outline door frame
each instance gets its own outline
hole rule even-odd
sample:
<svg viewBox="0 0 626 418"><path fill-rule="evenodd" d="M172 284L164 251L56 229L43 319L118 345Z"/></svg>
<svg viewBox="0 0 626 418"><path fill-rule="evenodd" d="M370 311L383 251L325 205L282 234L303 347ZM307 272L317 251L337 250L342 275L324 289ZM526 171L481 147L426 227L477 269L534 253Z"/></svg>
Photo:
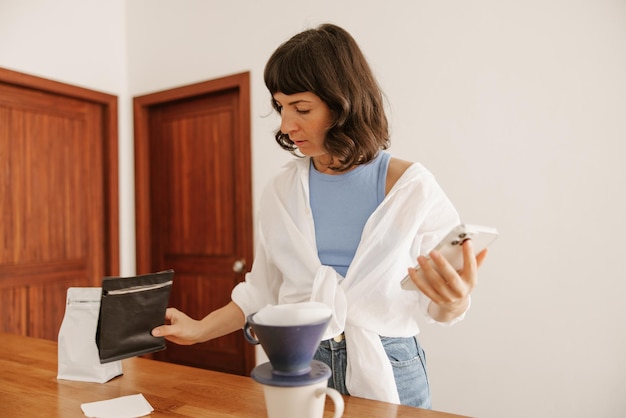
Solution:
<svg viewBox="0 0 626 418"><path fill-rule="evenodd" d="M103 191L104 201L103 224L104 240L103 244L104 258L104 275L119 275L119 208L118 185L118 109L117 96L64 83L3 68L0 68L0 83L17 86L31 90L44 92L91 102L100 106L102 110L103 130L102 134L103 142ZM97 281L102 278L92 278L92 280ZM96 281L95 285L100 285Z"/></svg>
<svg viewBox="0 0 626 418"><path fill-rule="evenodd" d="M150 148L149 127L150 107L171 102L228 90L238 90L240 95L237 126L235 130L239 137L235 144L235 156L238 160L237 165L242 170L241 175L252 179L251 172L250 109L250 72L245 72L145 95L133 98L134 120L135 183L136 245L136 266L137 274L150 273L152 264L151 241L150 175ZM251 196L251 182L245 187L239 187L235 190L237 227L244 231L243 236L250 237L250 242L241 242L245 252L253 248L253 242ZM252 260L252 254L244 254L245 259ZM243 204L250 200L250 204Z"/></svg>

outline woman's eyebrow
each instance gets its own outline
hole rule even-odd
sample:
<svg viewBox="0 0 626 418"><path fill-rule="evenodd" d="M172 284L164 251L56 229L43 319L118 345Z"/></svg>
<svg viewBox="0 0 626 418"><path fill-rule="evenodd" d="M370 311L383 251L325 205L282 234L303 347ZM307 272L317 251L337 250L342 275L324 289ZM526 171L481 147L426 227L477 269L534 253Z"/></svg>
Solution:
<svg viewBox="0 0 626 418"><path fill-rule="evenodd" d="M303 99L298 99L300 100L296 100L288 103L290 104L288 105L296 105L302 103L311 103L311 101Z"/></svg>
<svg viewBox="0 0 626 418"><path fill-rule="evenodd" d="M304 99L297 99L299 100L295 100L288 103L288 105L292 106L295 105L302 103L306 103L308 104L312 103L312 101ZM278 100L274 99L274 100L277 104L281 105L281 104Z"/></svg>

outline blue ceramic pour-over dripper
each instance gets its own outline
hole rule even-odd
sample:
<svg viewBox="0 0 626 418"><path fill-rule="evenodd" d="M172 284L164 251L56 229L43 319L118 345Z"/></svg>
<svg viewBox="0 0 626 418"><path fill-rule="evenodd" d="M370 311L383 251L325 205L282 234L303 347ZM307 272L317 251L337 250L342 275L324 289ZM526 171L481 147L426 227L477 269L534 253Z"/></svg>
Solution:
<svg viewBox="0 0 626 418"><path fill-rule="evenodd" d="M330 321L330 309L327 317L310 323L295 325L267 325L255 321L255 314L249 315L244 329L245 338L252 344L261 344L270 361L272 368L272 374L282 376L298 376L308 374L311 370L311 362L322 337Z"/></svg>

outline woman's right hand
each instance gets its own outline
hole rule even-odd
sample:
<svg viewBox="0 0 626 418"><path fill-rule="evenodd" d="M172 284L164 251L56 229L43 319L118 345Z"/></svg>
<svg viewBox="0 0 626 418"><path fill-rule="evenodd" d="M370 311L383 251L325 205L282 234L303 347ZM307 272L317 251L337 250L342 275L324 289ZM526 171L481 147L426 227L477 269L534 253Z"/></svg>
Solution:
<svg viewBox="0 0 626 418"><path fill-rule="evenodd" d="M232 301L223 307L212 312L201 320L196 320L175 308L167 308L165 316L165 324L154 328L151 334L156 337L164 337L169 341L182 345L188 345L205 342L212 339L220 337L240 329L245 325L245 317L243 311Z"/></svg>
<svg viewBox="0 0 626 418"><path fill-rule="evenodd" d="M175 308L169 308L166 310L165 321L165 325L159 326L152 330L152 335L156 337L164 337L169 341L173 342L180 345L189 345L194 344L200 341L201 330L202 326L201 321L195 320L184 313Z"/></svg>

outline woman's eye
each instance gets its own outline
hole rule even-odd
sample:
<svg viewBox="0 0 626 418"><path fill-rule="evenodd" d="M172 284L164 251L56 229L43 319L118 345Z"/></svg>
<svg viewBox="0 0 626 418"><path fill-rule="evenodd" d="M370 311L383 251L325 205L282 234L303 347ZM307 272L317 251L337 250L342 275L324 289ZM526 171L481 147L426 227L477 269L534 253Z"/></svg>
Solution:
<svg viewBox="0 0 626 418"><path fill-rule="evenodd" d="M296 109L296 111L300 114L307 114L311 111L307 109L307 110Z"/></svg>

